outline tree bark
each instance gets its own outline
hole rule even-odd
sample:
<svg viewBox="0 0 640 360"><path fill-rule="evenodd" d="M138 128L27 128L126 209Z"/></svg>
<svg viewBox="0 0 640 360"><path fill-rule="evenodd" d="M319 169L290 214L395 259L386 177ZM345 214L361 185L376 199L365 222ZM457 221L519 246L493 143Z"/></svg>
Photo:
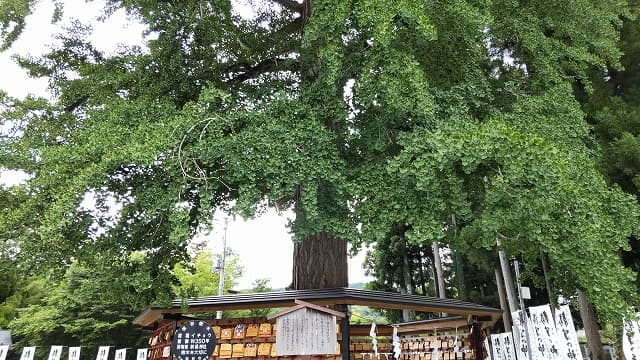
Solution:
<svg viewBox="0 0 640 360"><path fill-rule="evenodd" d="M509 311L509 307L507 303L506 297L506 293L502 276L501 272L498 268L494 268L495 275L498 292L499 299L501 308L503 311L503 318L502 316L504 326L506 332L511 332L512 328L511 321L511 314Z"/></svg>
<svg viewBox="0 0 640 360"><path fill-rule="evenodd" d="M348 283L347 248L347 242L337 238L325 231L322 231L308 237L302 241L294 244L293 261L293 272L291 289L296 290L347 287Z"/></svg>
<svg viewBox="0 0 640 360"><path fill-rule="evenodd" d="M442 298L446 298L444 278L443 275L443 270L440 255L439 247L439 243L437 241L432 243L433 252L435 269L436 269L436 273L438 288L438 297Z"/></svg>
<svg viewBox="0 0 640 360"><path fill-rule="evenodd" d="M595 316L595 311L586 294L581 290L577 291L580 308L580 313L584 328L588 346L592 360L605 360L604 351L598 325Z"/></svg>
<svg viewBox="0 0 640 360"><path fill-rule="evenodd" d="M403 281L404 285L400 293L407 294L412 294L413 292L411 281L411 270L409 266L408 255L408 251L409 251L407 243L405 239L404 245L405 249L403 256ZM411 311L407 309L402 310L403 317L403 321L407 322L413 320L413 316Z"/></svg>

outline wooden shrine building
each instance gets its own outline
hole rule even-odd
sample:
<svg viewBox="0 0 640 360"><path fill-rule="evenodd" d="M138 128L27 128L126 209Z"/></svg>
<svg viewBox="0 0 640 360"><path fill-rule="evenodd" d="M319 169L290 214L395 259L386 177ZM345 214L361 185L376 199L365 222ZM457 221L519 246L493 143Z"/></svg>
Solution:
<svg viewBox="0 0 640 360"><path fill-rule="evenodd" d="M481 328L491 328L498 321L503 310L454 299L444 299L424 296L347 288L326 289L296 290L276 292L226 295L174 300L169 307L154 306L145 311L134 320L134 324L155 328L150 344L151 352L150 360L170 360L166 355L166 341L178 323L197 313L210 313L220 310L234 310L276 308L290 308L268 318L256 319L234 319L208 320L217 334L222 333L218 355L220 359L233 358L249 358L253 355L240 356L239 344L246 343L245 347L264 346L262 350L258 348L258 357L269 358L279 357L276 347L276 317L307 307L316 308L329 306L335 310L326 311L330 314L344 314L344 317L338 316L339 321L337 347L333 360L374 360L372 356L366 356L372 344L366 344L371 325L349 325L348 305L358 305L372 308L393 309L404 309L421 312L446 313L447 317L430 320L410 322L388 326L380 324L376 331L377 335L390 337L393 329L397 329L397 333L408 337L435 332L441 334L448 330L456 329L456 342L458 329L466 333L472 324L479 324ZM428 349L445 349L450 346L453 350L452 340L446 341L429 337L422 337L420 343L408 341L402 346L406 347L406 354L423 352L425 356L408 355L400 360L420 359L429 360ZM252 328L267 325L274 327L272 333L250 338L235 335L246 328ZM228 329L235 327L236 331L232 335L225 335L224 327ZM443 359L466 359L452 353ZM380 348L384 350L384 344L380 343ZM270 349L266 349L267 345L272 345Z"/></svg>

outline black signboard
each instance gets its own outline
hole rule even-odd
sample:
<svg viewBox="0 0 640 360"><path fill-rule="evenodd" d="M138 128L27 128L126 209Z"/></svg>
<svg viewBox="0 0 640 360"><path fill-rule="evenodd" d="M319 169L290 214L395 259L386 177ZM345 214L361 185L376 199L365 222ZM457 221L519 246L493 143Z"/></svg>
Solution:
<svg viewBox="0 0 640 360"><path fill-rule="evenodd" d="M209 360L214 350L216 342L216 338L213 330L205 321L199 320L192 320L177 329L173 337L172 344L172 348L176 359L181 360Z"/></svg>

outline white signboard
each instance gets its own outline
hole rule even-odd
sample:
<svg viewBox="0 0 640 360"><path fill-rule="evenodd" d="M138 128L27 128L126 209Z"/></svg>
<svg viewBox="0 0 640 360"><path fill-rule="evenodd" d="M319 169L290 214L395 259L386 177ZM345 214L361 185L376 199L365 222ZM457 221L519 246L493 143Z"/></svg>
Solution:
<svg viewBox="0 0 640 360"><path fill-rule="evenodd" d="M560 348L564 353L566 359L573 360L582 360L583 358L581 352L570 309L568 305L563 305L556 310L555 315L556 331L561 344Z"/></svg>
<svg viewBox="0 0 640 360"><path fill-rule="evenodd" d="M108 360L109 350L110 346L100 346L98 350L98 354L97 355L96 360Z"/></svg>
<svg viewBox="0 0 640 360"><path fill-rule="evenodd" d="M137 351L137 355L136 359L139 360L147 360L147 355L148 349L146 348L142 349L138 349Z"/></svg>
<svg viewBox="0 0 640 360"><path fill-rule="evenodd" d="M124 349L120 349L116 350L115 355L115 360L125 360L126 358L126 348L122 348Z"/></svg>
<svg viewBox="0 0 640 360"><path fill-rule="evenodd" d="M631 319L623 318L623 351L626 359L640 359L640 328L637 320Z"/></svg>
<svg viewBox="0 0 640 360"><path fill-rule="evenodd" d="M555 321L549 305L541 305L543 306L530 307L529 309L531 322L536 333L538 349L543 357L544 359L555 360L564 360L564 351L561 351L559 343L559 338L556 333Z"/></svg>
<svg viewBox="0 0 640 360"><path fill-rule="evenodd" d="M35 351L36 347L24 347L22 352L20 360L33 360L34 358Z"/></svg>
<svg viewBox="0 0 640 360"><path fill-rule="evenodd" d="M48 358L48 360L60 360L63 346L62 348L62 346L53 345L55 346L51 346Z"/></svg>
<svg viewBox="0 0 640 360"><path fill-rule="evenodd" d="M0 360L4 360L6 359L9 347L9 345L0 345Z"/></svg>
<svg viewBox="0 0 640 360"><path fill-rule="evenodd" d="M79 360L80 358L80 347L70 347L69 349L68 360Z"/></svg>

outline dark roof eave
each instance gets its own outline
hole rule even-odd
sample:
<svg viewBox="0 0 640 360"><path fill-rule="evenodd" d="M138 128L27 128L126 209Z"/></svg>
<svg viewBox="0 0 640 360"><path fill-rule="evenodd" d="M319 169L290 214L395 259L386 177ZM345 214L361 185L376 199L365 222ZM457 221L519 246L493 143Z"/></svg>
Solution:
<svg viewBox="0 0 640 360"><path fill-rule="evenodd" d="M440 312L468 316L490 316L495 322L501 315L503 310L453 299L445 299L415 295L345 288L295 290L276 292L245 294L235 294L219 296L212 296L190 299L174 300L169 308L165 307L155 306L146 311L135 319L134 323L145 326L149 326L158 319L158 315L169 313L180 313L186 307L190 313L201 312L257 308L273 308L294 306L296 299L305 301L319 305L360 305L379 308L402 309L430 312Z"/></svg>

